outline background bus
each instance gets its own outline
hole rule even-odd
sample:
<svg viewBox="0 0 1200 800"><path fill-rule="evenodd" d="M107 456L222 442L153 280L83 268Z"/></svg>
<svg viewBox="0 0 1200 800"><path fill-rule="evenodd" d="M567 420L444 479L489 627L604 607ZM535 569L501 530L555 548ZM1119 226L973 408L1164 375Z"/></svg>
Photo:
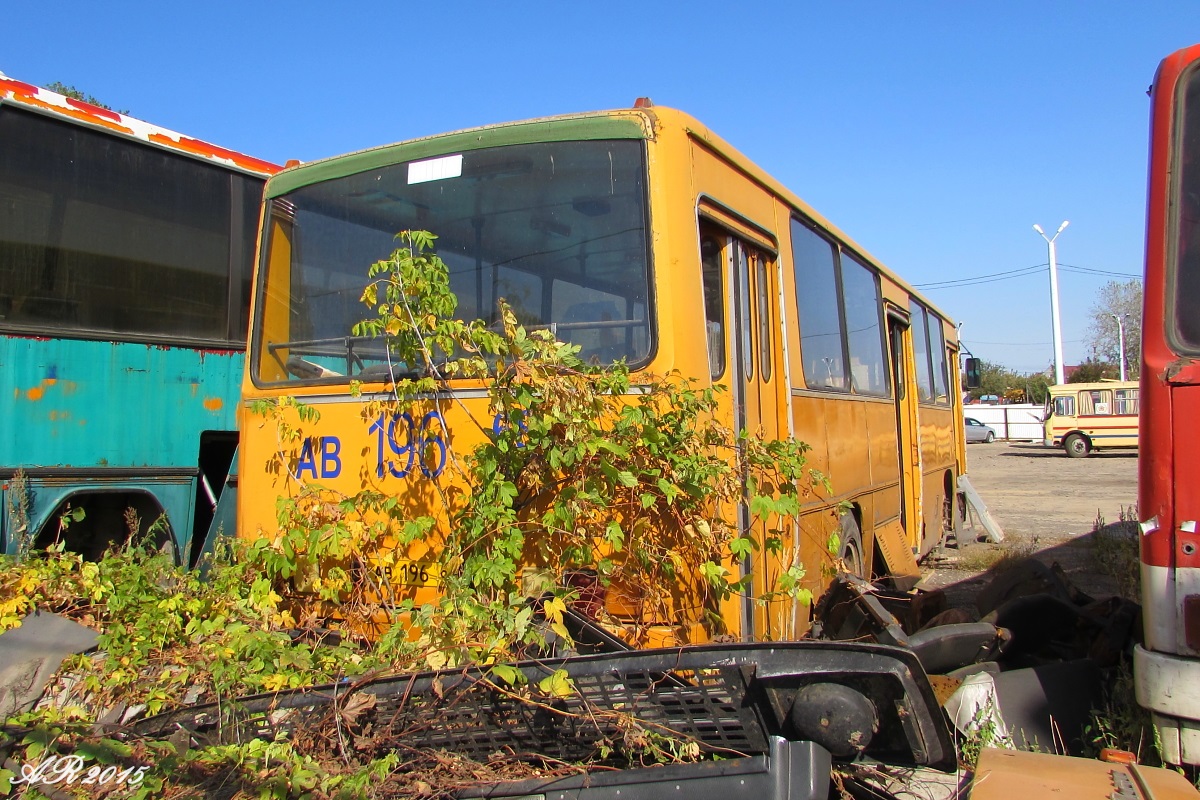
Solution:
<svg viewBox="0 0 1200 800"><path fill-rule="evenodd" d="M1079 458L1088 456L1093 450L1112 448L1137 448L1138 441L1139 386L1137 382L1108 381L1095 383L1061 384L1048 387L1049 395L1044 423L1044 446L1062 447L1068 457Z"/></svg>
<svg viewBox="0 0 1200 800"><path fill-rule="evenodd" d="M244 353L250 276L263 182L278 167L74 99L0 76L0 391L10 405L0 419L0 480L4 481L3 546L10 553L53 542L60 534L60 519L67 509L83 509L86 515L65 530L66 546L94 557L130 533L152 536L185 564L206 533L237 445L235 410Z"/></svg>
<svg viewBox="0 0 1200 800"><path fill-rule="evenodd" d="M1151 90L1152 100L1142 348L1139 484L1140 553L1145 645L1135 650L1135 674L1138 702L1152 711L1166 761L1200 765L1200 527L1200 464L1193 451L1200 442L1200 260L1200 45L1173 53L1159 66Z"/></svg>
<svg viewBox="0 0 1200 800"><path fill-rule="evenodd" d="M279 438L271 425L243 424L238 529L242 536L275 536L278 496L296 493L300 478L352 495L366 483L403 499L415 511L445 518L441 463L386 472L382 422L365 419L367 404L382 394L387 355L380 344L355 340L350 328L366 314L360 300L368 266L390 254L401 229L434 232L464 319L495 319L497 297L507 297L524 323L554 326L596 364L624 359L638 372L681 375L728 389L719 412L727 426L809 443L810 463L830 478L835 494L811 502L796 538L814 590L822 589L830 533L840 527L842 556L862 575L917 576L916 556L930 551L953 523L956 482L966 463L956 334L949 319L806 204L697 121L679 112L640 104L632 109L497 125L392 145L285 170L267 182L263 253L259 261L243 400L246 405L292 396L319 409L317 425L290 418L307 447L283 454L296 473L278 469ZM476 383L450 380L445 395L411 418L434 424L455 452L466 453L493 427L487 400ZM726 613L729 629L744 638L788 638L807 626L808 611L777 602L765 609L750 595ZM695 619L651 620L664 628L656 644L694 640ZM419 603L435 589L418 584L409 588ZM412 430L394 442L411 456ZM829 512L843 503L847 510L837 522Z"/></svg>

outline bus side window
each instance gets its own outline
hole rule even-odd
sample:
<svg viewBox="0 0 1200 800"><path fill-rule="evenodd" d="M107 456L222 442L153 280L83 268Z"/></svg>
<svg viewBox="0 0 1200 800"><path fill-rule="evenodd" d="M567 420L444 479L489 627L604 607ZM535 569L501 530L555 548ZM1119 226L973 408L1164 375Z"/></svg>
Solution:
<svg viewBox="0 0 1200 800"><path fill-rule="evenodd" d="M808 388L827 389L844 392L849 391L845 367L846 340L842 317L842 302L838 282L837 258L834 245L814 229L796 218L792 218L791 225L793 268L796 289L801 352L805 384Z"/></svg>
<svg viewBox="0 0 1200 800"><path fill-rule="evenodd" d="M715 379L724 373L725 366L725 347L724 312L722 276L722 248L720 240L710 235L703 235L701 241L701 260L709 366L711 378Z"/></svg>
<svg viewBox="0 0 1200 800"><path fill-rule="evenodd" d="M1139 389L1124 389L1115 391L1115 413L1119 415L1137 415L1139 411L1138 395Z"/></svg>
<svg viewBox="0 0 1200 800"><path fill-rule="evenodd" d="M1056 416L1075 416L1075 398L1070 396L1059 396L1054 398L1053 413Z"/></svg>
<svg viewBox="0 0 1200 800"><path fill-rule="evenodd" d="M764 381L769 381L772 373L772 356L771 345L773 325L773 318L771 312L771 304L772 296L769 290L768 266L765 256L760 253L754 253L751 260L756 263L757 311L759 323L760 373Z"/></svg>
<svg viewBox="0 0 1200 800"><path fill-rule="evenodd" d="M1094 415L1110 415L1112 411L1110 398L1112 393L1108 390L1087 390L1079 392L1079 416Z"/></svg>

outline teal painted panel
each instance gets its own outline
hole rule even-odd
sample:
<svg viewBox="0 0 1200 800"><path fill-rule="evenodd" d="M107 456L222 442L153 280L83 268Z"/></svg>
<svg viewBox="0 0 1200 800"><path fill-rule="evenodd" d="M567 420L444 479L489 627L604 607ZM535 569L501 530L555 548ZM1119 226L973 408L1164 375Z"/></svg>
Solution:
<svg viewBox="0 0 1200 800"><path fill-rule="evenodd" d="M45 530L57 531L58 523L54 516L63 501L70 499L72 506L78 507L82 502L83 493L104 493L125 495L139 493L151 496L166 515L175 543L176 553L185 559L190 551L196 496L196 478L175 477L130 479L110 478L73 481L58 478L29 481L28 503L29 529L35 532ZM0 551L15 555L19 548L15 536L7 533L15 529L11 506L6 492L0 494L5 499L2 509L4 536L0 544ZM105 530L116 533L118 538L123 538L125 530L122 522L110 520ZM86 519L79 525L92 525L99 521Z"/></svg>
<svg viewBox="0 0 1200 800"><path fill-rule="evenodd" d="M233 431L244 357L242 352L128 343L43 339L6 336L0 338L0 389L8 399L6 412L0 415L0 468L31 467L196 467L201 430Z"/></svg>

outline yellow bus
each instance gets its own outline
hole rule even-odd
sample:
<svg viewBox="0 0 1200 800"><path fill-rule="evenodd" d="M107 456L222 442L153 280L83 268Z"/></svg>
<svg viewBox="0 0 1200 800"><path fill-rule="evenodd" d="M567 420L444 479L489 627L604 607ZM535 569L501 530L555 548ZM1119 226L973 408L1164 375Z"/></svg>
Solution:
<svg viewBox="0 0 1200 800"><path fill-rule="evenodd" d="M1044 446L1061 447L1070 458L1086 458L1093 450L1115 448L1136 448L1138 444L1139 420L1139 383L1135 381L1105 381L1093 383L1065 384L1050 386L1046 417L1044 423Z"/></svg>
<svg viewBox="0 0 1200 800"><path fill-rule="evenodd" d="M354 337L368 265L390 256L398 230L434 232L464 319L495 320L497 298L506 298L523 323L551 327L591 364L625 361L636 375L680 374L704 386L725 386L717 412L727 427L810 444L810 464L826 476L834 493L811 500L794 535L814 593L824 588L830 534L841 535L837 551L852 570L866 577L918 575L917 559L937 545L956 518L956 485L966 463L956 327L944 314L771 176L689 115L640 101L634 108L492 125L385 146L287 169L269 181L244 384L238 531L245 538L273 537L277 530L277 500L310 481L349 494L371 485L435 516L454 487L446 453L465 452L497 426L479 382L448 379L422 412L385 419L364 412L373 399L386 396L386 351ZM808 627L809 609L756 603L751 593L723 612L735 639L798 637ZM280 433L246 410L288 396L320 412L319 423L290 420L303 443L290 450L288 469L279 469ZM671 645L704 637L694 620L675 619L652 641ZM420 566L427 550L413 546L411 597L428 597L437 580Z"/></svg>

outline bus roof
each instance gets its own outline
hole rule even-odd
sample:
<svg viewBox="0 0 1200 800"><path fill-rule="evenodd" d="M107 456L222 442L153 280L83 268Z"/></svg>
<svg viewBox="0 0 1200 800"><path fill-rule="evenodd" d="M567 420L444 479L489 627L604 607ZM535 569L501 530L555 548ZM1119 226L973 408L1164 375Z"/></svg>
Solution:
<svg viewBox="0 0 1200 800"><path fill-rule="evenodd" d="M9 78L0 73L0 104L14 104L40 113L71 120L85 125L104 129L110 132L246 172L266 176L277 173L282 167L239 152L220 147L159 126L39 87Z"/></svg>
<svg viewBox="0 0 1200 800"><path fill-rule="evenodd" d="M1087 382L1056 384L1047 387L1049 393L1053 395L1070 394L1079 391L1086 391L1102 389L1121 389L1138 388L1140 384L1138 380L1124 381L1113 379L1104 379L1097 382Z"/></svg>
<svg viewBox="0 0 1200 800"><path fill-rule="evenodd" d="M687 113L662 106L639 107L587 112L492 124L407 140L331 157L290 167L267 182L266 197L277 197L304 186L400 162L432 157L450 152L536 141L558 141L572 139L626 138L655 139L663 128L674 127L714 151L753 181L763 186L797 211L819 225L947 322L952 319L892 270L871 256L868 251L732 145Z"/></svg>

